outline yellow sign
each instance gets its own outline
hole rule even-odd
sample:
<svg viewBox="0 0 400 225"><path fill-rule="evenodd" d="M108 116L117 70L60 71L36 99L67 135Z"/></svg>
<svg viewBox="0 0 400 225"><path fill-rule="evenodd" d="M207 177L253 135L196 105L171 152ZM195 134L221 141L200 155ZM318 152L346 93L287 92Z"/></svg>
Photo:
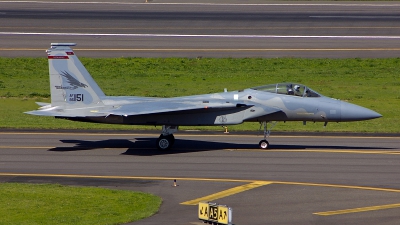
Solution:
<svg viewBox="0 0 400 225"><path fill-rule="evenodd" d="M218 220L217 220L219 224L228 224L229 222L228 217L229 219L229 214L228 210L229 210L227 206L225 206L219 205L218 208Z"/></svg>
<svg viewBox="0 0 400 225"><path fill-rule="evenodd" d="M208 203L200 202L199 204L198 211L198 215L199 219L208 221L209 219L209 205Z"/></svg>
<svg viewBox="0 0 400 225"><path fill-rule="evenodd" d="M232 225L232 208L229 207L224 205L219 205L215 203L211 203L199 202L198 205L198 215L199 219L205 221L203 222L216 223L220 225Z"/></svg>

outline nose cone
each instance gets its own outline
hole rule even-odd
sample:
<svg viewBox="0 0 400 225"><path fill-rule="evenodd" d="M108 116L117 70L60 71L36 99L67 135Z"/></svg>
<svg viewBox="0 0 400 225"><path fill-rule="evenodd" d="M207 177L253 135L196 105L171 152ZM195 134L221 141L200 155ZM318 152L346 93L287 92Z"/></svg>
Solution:
<svg viewBox="0 0 400 225"><path fill-rule="evenodd" d="M382 117L382 115L374 111L360 106L345 102L341 102L341 121L357 121L373 119Z"/></svg>

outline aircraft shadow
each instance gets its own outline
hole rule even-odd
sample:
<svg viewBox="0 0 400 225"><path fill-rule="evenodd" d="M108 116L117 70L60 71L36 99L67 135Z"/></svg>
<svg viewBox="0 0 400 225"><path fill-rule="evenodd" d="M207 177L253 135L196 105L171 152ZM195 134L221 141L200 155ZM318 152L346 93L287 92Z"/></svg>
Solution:
<svg viewBox="0 0 400 225"><path fill-rule="evenodd" d="M257 148L257 145L251 144L235 144L219 142L215 142L192 140L184 140L176 139L173 148L167 151L161 151L156 148L156 142L157 138L136 138L135 140L121 139L111 139L98 141L76 140L59 140L63 143L68 143L75 144L74 146L66 147L56 147L48 150L50 151L63 152L76 151L93 150L103 148L124 148L128 150L121 154L128 155L133 155L148 156L155 155L174 154L205 151L218 150L230 148L241 149L246 149Z"/></svg>
<svg viewBox="0 0 400 225"><path fill-rule="evenodd" d="M176 139L175 143L172 149L167 151L161 151L156 148L156 142L157 138L136 138L135 140L121 139L111 139L98 141L76 140L60 140L61 142L75 144L74 146L68 147L56 147L48 150L50 151L63 152L76 151L91 150L109 148L119 148L128 149L122 154L125 155L149 156L156 155L174 154L195 152L210 151L226 149L244 150L253 149L257 151L258 147L257 143L251 144L243 144L220 142L216 142L193 140L188 140ZM345 150L389 150L393 148L364 147L350 146L302 145L287 145L271 144L270 149L273 150L304 150L308 149L310 150L314 149Z"/></svg>

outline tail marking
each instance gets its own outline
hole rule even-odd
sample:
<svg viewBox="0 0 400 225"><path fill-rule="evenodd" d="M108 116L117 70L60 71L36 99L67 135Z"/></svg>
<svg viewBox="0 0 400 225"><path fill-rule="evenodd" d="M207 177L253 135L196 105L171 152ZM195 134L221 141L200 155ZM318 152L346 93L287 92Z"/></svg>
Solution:
<svg viewBox="0 0 400 225"><path fill-rule="evenodd" d="M68 83L72 86L67 87L59 86L55 86L57 90L58 89L68 89L72 90L76 89L80 87L85 88L89 86L85 84L80 82L75 78L67 72L65 71L63 71L59 74L62 76L66 78Z"/></svg>

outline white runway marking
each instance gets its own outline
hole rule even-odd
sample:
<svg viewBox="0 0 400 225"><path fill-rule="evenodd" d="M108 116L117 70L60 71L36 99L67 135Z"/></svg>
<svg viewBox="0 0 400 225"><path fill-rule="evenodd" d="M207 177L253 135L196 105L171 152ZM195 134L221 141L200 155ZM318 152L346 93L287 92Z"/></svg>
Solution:
<svg viewBox="0 0 400 225"><path fill-rule="evenodd" d="M336 18L359 19L400 19L400 16L349 16L346 15L342 16L308 16L311 18Z"/></svg>
<svg viewBox="0 0 400 225"><path fill-rule="evenodd" d="M328 35L324 36L316 35L224 35L202 34L155 34L125 33L59 33L37 32L0 32L0 35L29 35L52 36L109 36L132 37L176 37L199 38L307 38L330 39L400 39L400 36L348 36Z"/></svg>

